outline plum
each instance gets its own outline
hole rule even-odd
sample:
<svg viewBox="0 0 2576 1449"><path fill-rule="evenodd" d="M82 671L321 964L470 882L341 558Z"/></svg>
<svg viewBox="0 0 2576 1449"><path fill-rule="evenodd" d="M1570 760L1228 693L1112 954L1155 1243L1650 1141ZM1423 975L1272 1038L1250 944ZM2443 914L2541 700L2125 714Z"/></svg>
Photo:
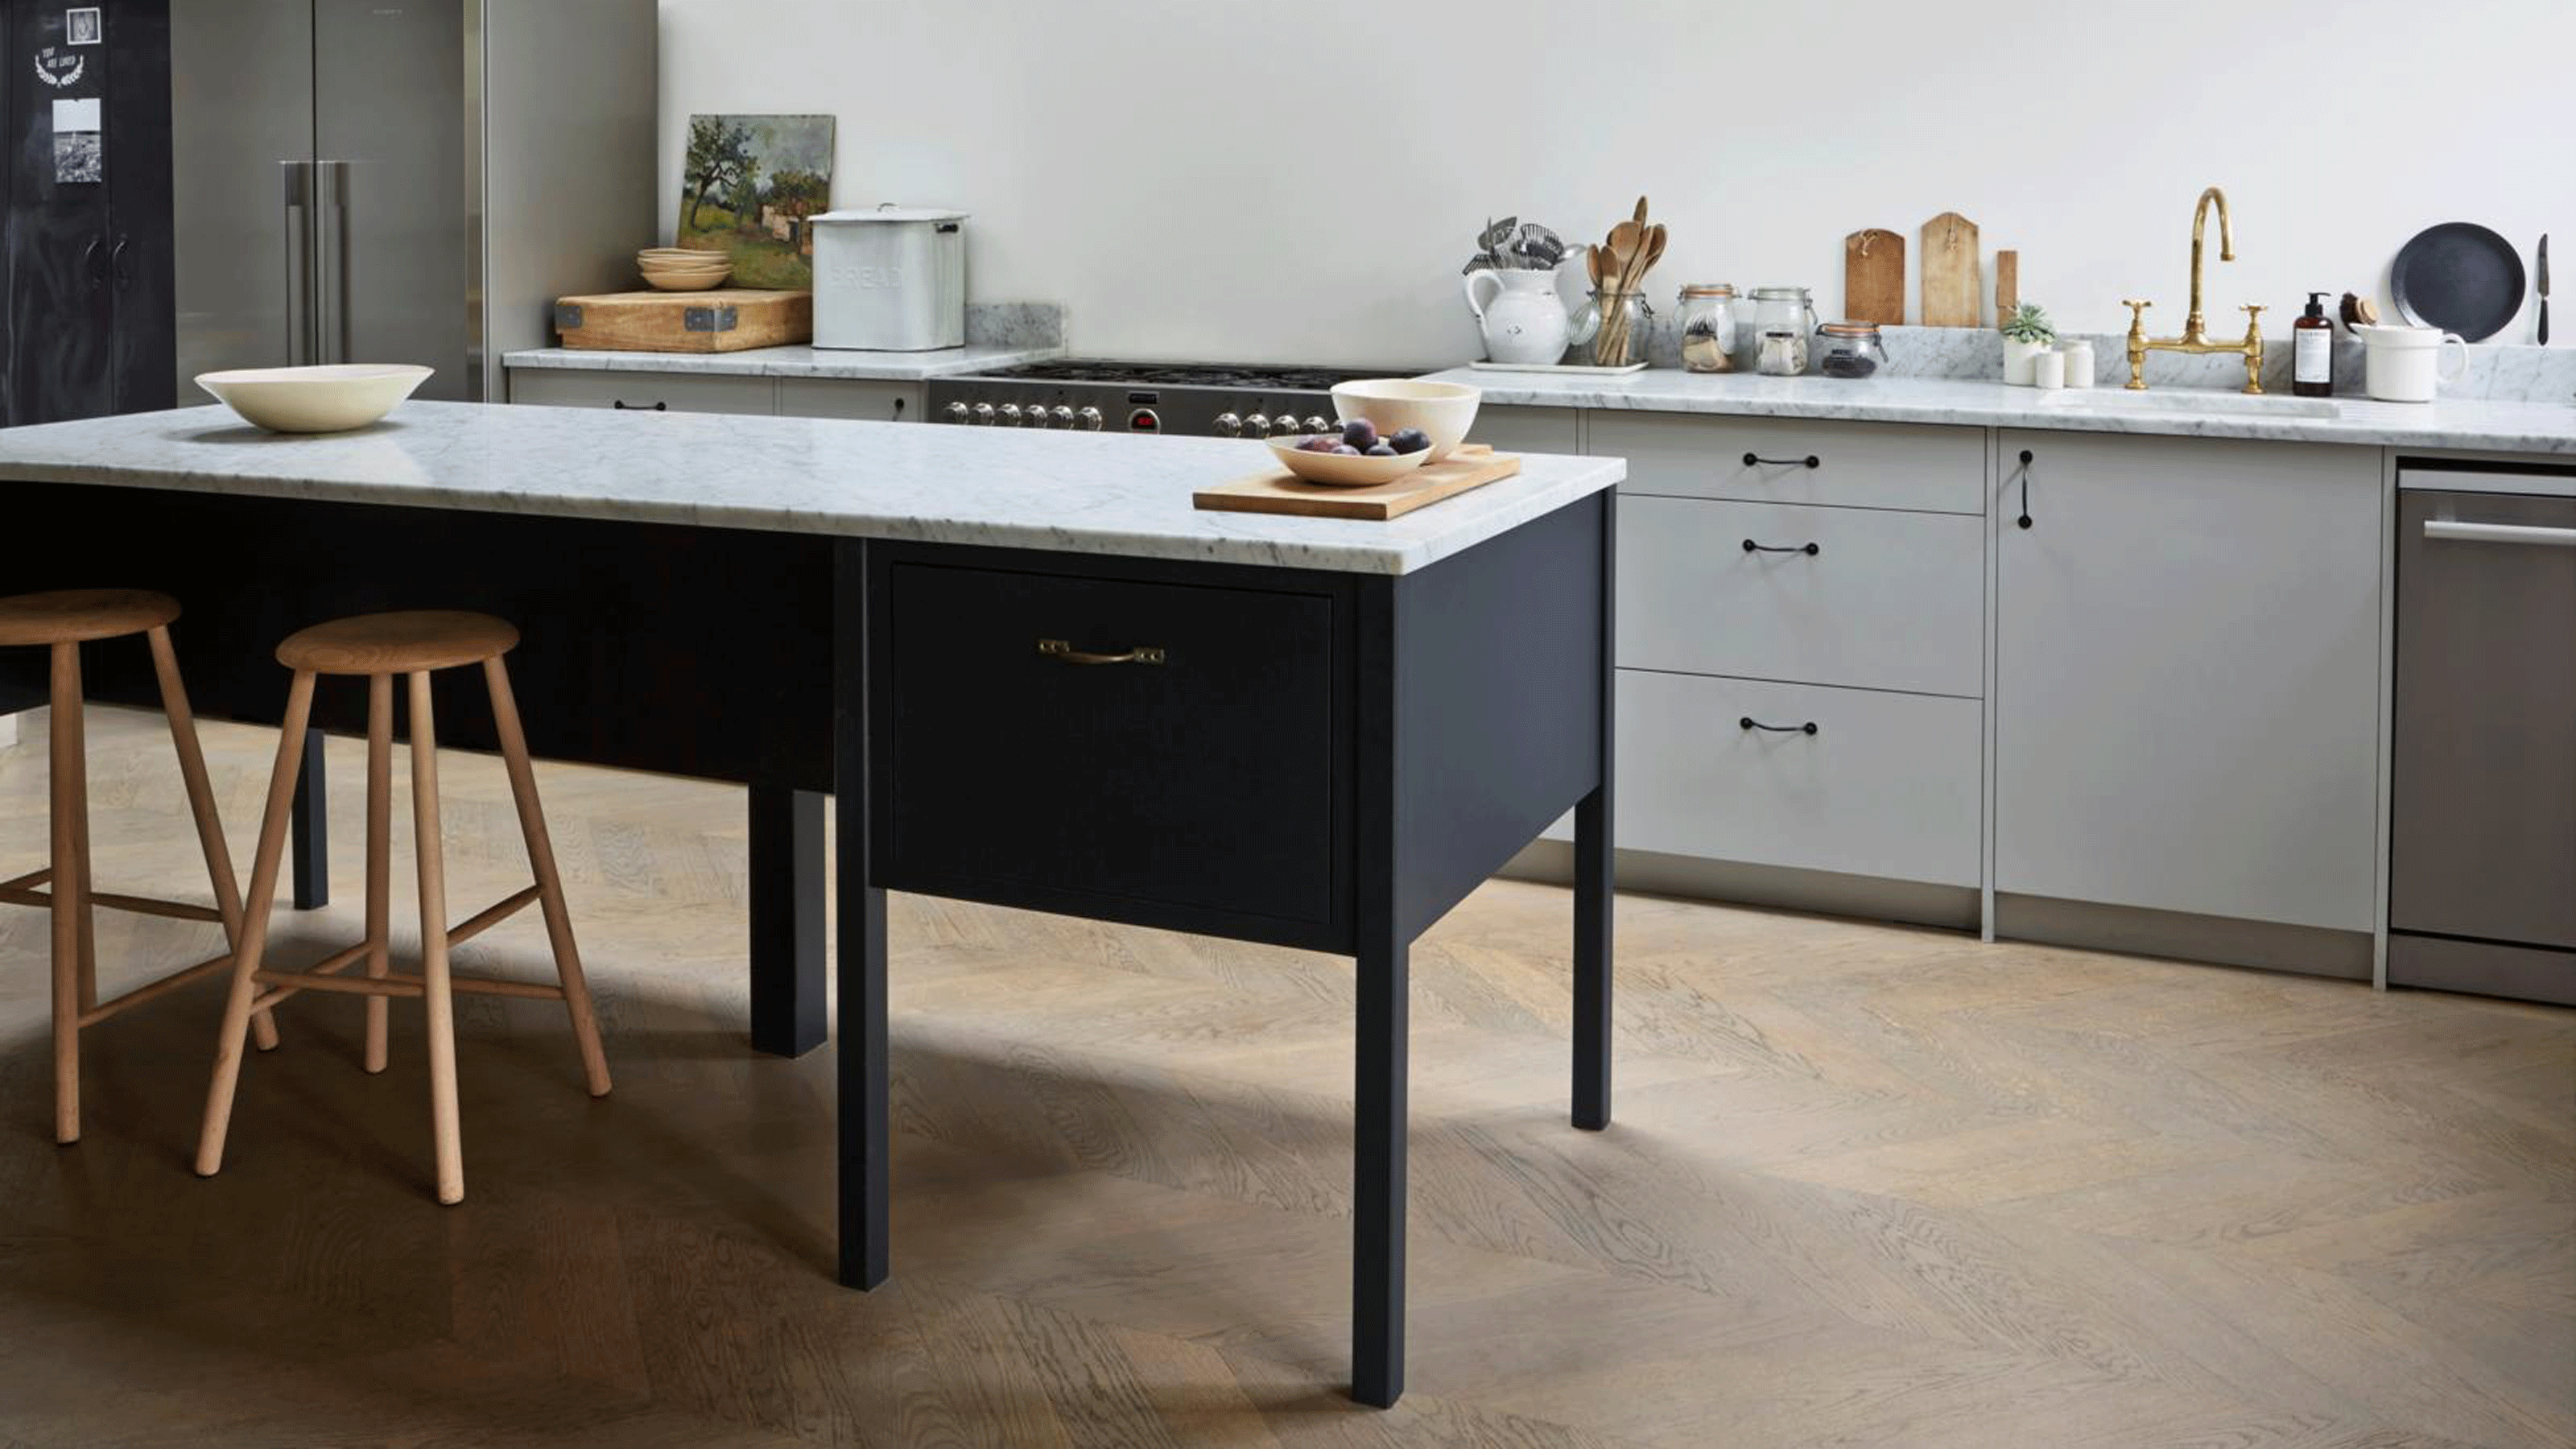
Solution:
<svg viewBox="0 0 2576 1449"><path fill-rule="evenodd" d="M1378 442L1378 431L1373 422L1365 418L1354 418L1343 422L1341 441L1355 449L1364 451Z"/></svg>
<svg viewBox="0 0 2576 1449"><path fill-rule="evenodd" d="M1396 449L1388 443L1381 441L1362 450L1365 456L1378 457L1389 457L1398 456Z"/></svg>
<svg viewBox="0 0 2576 1449"><path fill-rule="evenodd" d="M1297 445L1297 450L1310 452L1325 453L1333 452L1339 445L1339 440L1329 435L1318 435L1304 440Z"/></svg>
<svg viewBox="0 0 2576 1449"><path fill-rule="evenodd" d="M1346 443L1342 443L1333 447L1330 451L1335 455L1356 456L1361 456L1361 450Z"/></svg>
<svg viewBox="0 0 2576 1449"><path fill-rule="evenodd" d="M1425 432L1417 428L1406 428L1398 431L1389 440L1394 451L1400 454L1408 454L1426 450L1431 444Z"/></svg>

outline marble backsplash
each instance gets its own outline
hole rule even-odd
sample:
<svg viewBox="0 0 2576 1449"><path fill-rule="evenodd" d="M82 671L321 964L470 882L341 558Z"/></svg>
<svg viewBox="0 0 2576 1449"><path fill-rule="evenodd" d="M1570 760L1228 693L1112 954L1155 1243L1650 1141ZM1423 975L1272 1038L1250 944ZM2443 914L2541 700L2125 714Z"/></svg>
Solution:
<svg viewBox="0 0 2576 1449"><path fill-rule="evenodd" d="M1059 348L1065 345L1064 309L1060 304L1032 302L969 302L966 309L965 340L968 345L1019 348Z"/></svg>
<svg viewBox="0 0 2576 1449"><path fill-rule="evenodd" d="M2464 377L2442 386L2441 396L2492 401L2567 403L2576 400L2576 346L2547 348L2527 345L2472 344ZM2001 380L2003 338L1994 329L1888 326L1881 332L1889 355L1888 375L1959 380ZM2150 352L2144 372L2150 387L2241 388L2245 374L2241 356ZM2118 387L2128 381L2125 333L2068 334L2062 341L2087 340L2093 345L2096 387ZM2338 335L2334 368L2338 394L2362 394L2363 345ZM1679 337L1669 309L1659 308L1647 354L1652 366L1680 367ZM2290 391L2291 339L2266 337L2263 382L2267 391ZM1738 371L1752 372L1754 357L1749 325L1738 325L1745 340L1735 353Z"/></svg>

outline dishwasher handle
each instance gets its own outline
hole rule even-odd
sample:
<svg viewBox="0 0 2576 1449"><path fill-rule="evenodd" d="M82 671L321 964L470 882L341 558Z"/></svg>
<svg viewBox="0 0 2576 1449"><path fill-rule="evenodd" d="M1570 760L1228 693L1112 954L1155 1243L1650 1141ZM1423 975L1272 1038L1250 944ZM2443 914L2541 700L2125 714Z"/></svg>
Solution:
<svg viewBox="0 0 2576 1449"><path fill-rule="evenodd" d="M2424 525L2424 535L2429 539L2576 548L2576 528L2516 524L2471 522L2448 519L2428 519Z"/></svg>

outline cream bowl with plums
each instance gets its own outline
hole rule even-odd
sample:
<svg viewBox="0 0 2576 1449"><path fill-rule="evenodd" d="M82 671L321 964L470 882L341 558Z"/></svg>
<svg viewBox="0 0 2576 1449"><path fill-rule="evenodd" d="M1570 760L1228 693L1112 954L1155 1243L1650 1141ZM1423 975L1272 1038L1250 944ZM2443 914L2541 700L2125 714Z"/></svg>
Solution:
<svg viewBox="0 0 2576 1449"><path fill-rule="evenodd" d="M1389 439L1407 430L1417 430L1429 440L1427 463L1438 463L1465 440L1480 404L1481 390L1471 385L1400 378L1348 380L1330 389L1338 417L1346 424L1356 419L1368 420Z"/></svg>

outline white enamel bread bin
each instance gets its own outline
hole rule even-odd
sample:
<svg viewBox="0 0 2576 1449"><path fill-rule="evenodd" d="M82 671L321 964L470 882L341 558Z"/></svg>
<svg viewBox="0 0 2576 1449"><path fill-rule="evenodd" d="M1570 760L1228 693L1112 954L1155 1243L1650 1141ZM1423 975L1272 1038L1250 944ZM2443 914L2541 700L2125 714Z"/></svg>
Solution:
<svg viewBox="0 0 2576 1449"><path fill-rule="evenodd" d="M963 212L940 208L887 206L830 212L813 217L813 345L819 348L914 351L959 347L964 344L964 291Z"/></svg>

